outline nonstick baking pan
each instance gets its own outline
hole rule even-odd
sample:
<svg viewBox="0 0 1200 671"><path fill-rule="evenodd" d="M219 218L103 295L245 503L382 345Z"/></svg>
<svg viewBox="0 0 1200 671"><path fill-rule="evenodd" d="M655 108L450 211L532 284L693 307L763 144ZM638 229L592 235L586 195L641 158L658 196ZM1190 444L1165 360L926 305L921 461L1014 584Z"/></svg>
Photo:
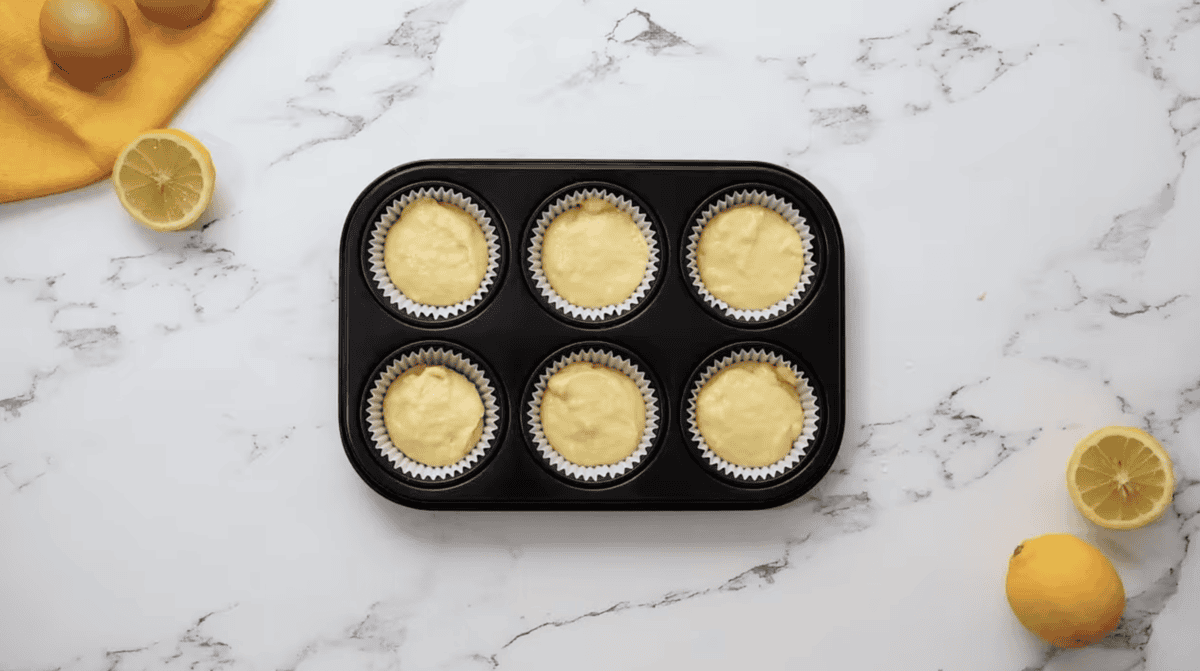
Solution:
<svg viewBox="0 0 1200 671"><path fill-rule="evenodd" d="M504 509L558 510L751 509L779 506L807 492L827 473L838 451L845 423L845 287L843 238L828 200L809 182L793 172L768 163L725 161L495 160L431 160L407 164L388 171L365 188L349 210L341 239L339 314L339 421L345 452L360 477L385 499L421 509L497 510ZM564 477L546 464L533 445L529 417L533 378L556 356L590 347L611 350L635 362L654 383L658 400L658 428L648 456L632 471L615 478L580 483ZM560 313L537 291L529 269L529 236L536 219L554 198L577 188L602 188L629 198L650 217L658 237L659 267L646 298L631 312L597 323ZM376 448L367 421L367 397L379 372L398 357L426 347L457 352L477 363L494 385L498 411L495 442L485 456L465 472L435 483L405 476ZM445 187L466 194L486 212L497 232L500 261L493 287L473 308L448 320L406 314L389 301L371 276L367 251L373 226L397 197L418 187ZM706 364L726 353L748 349L778 353L801 370L812 388L819 412L815 434L801 462L782 476L748 482L729 477L705 462L688 429L686 413L692 386ZM688 233L706 207L724 194L748 190L774 193L796 207L811 232L816 272L800 300L781 316L751 323L729 317L701 297L688 277L685 259Z"/></svg>

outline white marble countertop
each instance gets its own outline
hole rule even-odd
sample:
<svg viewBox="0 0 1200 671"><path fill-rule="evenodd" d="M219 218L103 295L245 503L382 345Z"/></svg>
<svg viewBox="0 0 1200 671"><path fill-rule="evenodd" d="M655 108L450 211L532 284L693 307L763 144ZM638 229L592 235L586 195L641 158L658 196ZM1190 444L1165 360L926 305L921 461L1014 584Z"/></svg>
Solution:
<svg viewBox="0 0 1200 671"><path fill-rule="evenodd" d="M1193 0L949 0L790 2L357 0L319 11L308 3L273 2L174 120L210 146L220 175L217 197L202 226L179 234L154 234L133 224L107 184L0 207L0 670L185 669L804 669L1190 671L1200 656L1200 558L1190 544L1200 523L1200 208L1200 4ZM337 424L338 237L352 200L380 172L415 159L460 157L747 159L777 163L804 175L826 194L840 219L847 248L848 427L833 472L795 503L761 512L457 513L415 511L387 502L361 482L344 455ZM1007 556L1021 540L1047 532L1077 533L1113 559L1129 595L1123 624L1102 643L1077 651L1052 650L1020 627L1003 597ZM1099 530L1073 509L1062 476L1075 441L1108 424L1137 425L1155 434L1174 457L1178 479L1174 505L1158 523L1132 533Z"/></svg>

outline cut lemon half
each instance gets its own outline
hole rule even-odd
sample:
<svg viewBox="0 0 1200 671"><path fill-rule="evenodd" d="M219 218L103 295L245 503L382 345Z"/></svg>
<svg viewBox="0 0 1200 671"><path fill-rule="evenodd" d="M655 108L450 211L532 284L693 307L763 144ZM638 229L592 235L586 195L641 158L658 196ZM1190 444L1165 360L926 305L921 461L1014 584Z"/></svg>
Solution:
<svg viewBox="0 0 1200 671"><path fill-rule="evenodd" d="M215 185L215 169L209 152L195 137L175 129L160 129L142 133L121 151L114 166L112 179L121 204L141 224L156 231L177 231L195 223L211 202Z"/></svg>
<svg viewBox="0 0 1200 671"><path fill-rule="evenodd" d="M1170 457L1154 437L1141 430L1130 427L1111 426L1097 430L1078 442L1068 464L1066 476L1068 490L1075 505L1083 515L1096 524L1111 529L1132 529L1144 526L1158 519L1173 500L1174 475Z"/></svg>

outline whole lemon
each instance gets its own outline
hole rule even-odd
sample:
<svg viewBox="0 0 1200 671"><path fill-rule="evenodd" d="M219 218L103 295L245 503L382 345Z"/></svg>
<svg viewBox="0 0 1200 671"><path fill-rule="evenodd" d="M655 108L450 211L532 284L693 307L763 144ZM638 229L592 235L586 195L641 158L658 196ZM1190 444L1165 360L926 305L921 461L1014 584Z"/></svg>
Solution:
<svg viewBox="0 0 1200 671"><path fill-rule="evenodd" d="M1111 562L1095 547L1070 534L1048 534L1024 541L1015 550L1010 558L1006 581L1006 595L1013 612L1021 623L1039 637L1059 647L1078 648L1097 642L1117 626L1125 606L1125 594L1122 582Z"/></svg>

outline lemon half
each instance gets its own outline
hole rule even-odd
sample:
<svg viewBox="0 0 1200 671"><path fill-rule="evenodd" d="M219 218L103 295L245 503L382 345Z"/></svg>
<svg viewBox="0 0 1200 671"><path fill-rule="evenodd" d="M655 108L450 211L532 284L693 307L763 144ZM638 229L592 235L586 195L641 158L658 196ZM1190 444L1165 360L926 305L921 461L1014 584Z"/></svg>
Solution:
<svg viewBox="0 0 1200 671"><path fill-rule="evenodd" d="M208 149L191 135L175 129L162 129L144 132L127 145L117 157L113 170L112 179L121 204L141 224L156 231L177 231L195 223L211 202L215 186L215 169Z"/></svg>
<svg viewBox="0 0 1200 671"><path fill-rule="evenodd" d="M1113 529L1132 529L1144 526L1158 519L1172 502L1174 475L1170 457L1157 440L1146 432L1130 427L1110 426L1098 430L1079 441L1069 461L1066 474L1068 491L1075 505L1086 518L1103 527Z"/></svg>

